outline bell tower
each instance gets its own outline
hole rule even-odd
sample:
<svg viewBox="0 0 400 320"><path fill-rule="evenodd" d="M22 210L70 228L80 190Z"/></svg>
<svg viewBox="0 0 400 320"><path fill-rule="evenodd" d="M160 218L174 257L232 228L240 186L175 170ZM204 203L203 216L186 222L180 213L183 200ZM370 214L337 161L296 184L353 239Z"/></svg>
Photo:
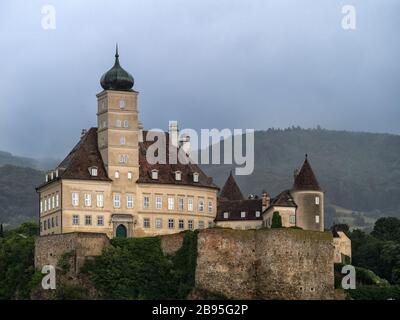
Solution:
<svg viewBox="0 0 400 320"><path fill-rule="evenodd" d="M133 90L134 80L132 76L120 66L119 60L118 45L116 49L114 66L102 76L100 83L104 90L97 95L98 105L97 117L98 127L98 145L107 171L110 178L114 181L114 185L118 185L118 181L126 181L126 179L134 181L138 178L139 170L138 149L139 127L137 104L137 100L138 92Z"/></svg>

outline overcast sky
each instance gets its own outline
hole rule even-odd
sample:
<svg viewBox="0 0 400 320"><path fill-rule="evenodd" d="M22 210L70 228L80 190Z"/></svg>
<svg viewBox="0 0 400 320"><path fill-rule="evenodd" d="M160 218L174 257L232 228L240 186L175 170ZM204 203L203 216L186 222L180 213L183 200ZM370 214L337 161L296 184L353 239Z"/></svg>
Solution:
<svg viewBox="0 0 400 320"><path fill-rule="evenodd" d="M1 54L0 93L0 149L20 155L62 157L67 154L79 138L81 129L96 126L96 94L102 90L99 84L100 76L113 65L115 42L119 43L121 65L135 77L135 89L140 92L139 99L140 116L146 128L167 128L169 120L178 120L181 128L243 128L266 129L270 127L287 127L293 125L362 131L400 133L400 0L323 0L211 0L71 1L42 1L2 0L0 4L0 50ZM342 7L347 4L354 5L357 13L356 30L344 30L341 25ZM56 30L42 29L42 7L47 4L55 5L56 13Z"/></svg>

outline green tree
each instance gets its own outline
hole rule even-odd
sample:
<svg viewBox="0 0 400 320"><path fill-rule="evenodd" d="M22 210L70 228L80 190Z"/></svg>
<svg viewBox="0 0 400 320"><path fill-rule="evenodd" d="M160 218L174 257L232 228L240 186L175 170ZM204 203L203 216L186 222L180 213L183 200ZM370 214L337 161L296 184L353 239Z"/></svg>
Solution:
<svg viewBox="0 0 400 320"><path fill-rule="evenodd" d="M278 211L274 212L273 214L271 228L282 228L282 220L280 215Z"/></svg>
<svg viewBox="0 0 400 320"><path fill-rule="evenodd" d="M38 226L32 223L25 223L21 227L6 232L5 236L0 243L0 300L21 299L29 299L31 290L35 284L33 279L35 274L34 261L34 239L33 235L37 234Z"/></svg>
<svg viewBox="0 0 400 320"><path fill-rule="evenodd" d="M0 238L4 238L4 235L3 224L0 224Z"/></svg>
<svg viewBox="0 0 400 320"><path fill-rule="evenodd" d="M388 241L400 241L400 219L392 217L384 217L386 218L381 218L376 221L372 232L371 235L378 239Z"/></svg>

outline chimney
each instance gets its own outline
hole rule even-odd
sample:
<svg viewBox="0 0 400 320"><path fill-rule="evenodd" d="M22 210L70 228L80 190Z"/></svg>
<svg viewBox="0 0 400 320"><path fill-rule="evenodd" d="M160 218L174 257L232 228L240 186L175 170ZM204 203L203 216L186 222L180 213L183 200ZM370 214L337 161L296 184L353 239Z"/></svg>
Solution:
<svg viewBox="0 0 400 320"><path fill-rule="evenodd" d="M178 122L176 121L170 121L169 124L169 134L170 144L175 147L177 148L178 146L178 137L179 133L178 126Z"/></svg>
<svg viewBox="0 0 400 320"><path fill-rule="evenodd" d="M184 152L188 155L190 155L190 136L188 135L186 135L182 137L180 141L180 144Z"/></svg>
<svg viewBox="0 0 400 320"><path fill-rule="evenodd" d="M87 131L86 129L82 129L81 134L81 139L86 135Z"/></svg>
<svg viewBox="0 0 400 320"><path fill-rule="evenodd" d="M264 212L270 205L270 199L271 201L269 194L267 192L263 191L262 196L262 211Z"/></svg>

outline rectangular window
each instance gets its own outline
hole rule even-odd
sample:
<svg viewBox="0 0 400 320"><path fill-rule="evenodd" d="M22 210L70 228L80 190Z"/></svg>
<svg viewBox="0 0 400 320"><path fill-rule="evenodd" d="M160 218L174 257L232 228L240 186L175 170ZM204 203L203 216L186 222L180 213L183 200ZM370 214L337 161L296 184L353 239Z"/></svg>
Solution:
<svg viewBox="0 0 400 320"><path fill-rule="evenodd" d="M178 207L180 211L183 211L184 209L184 198L179 198L178 201Z"/></svg>
<svg viewBox="0 0 400 320"><path fill-rule="evenodd" d="M149 207L150 200L149 196L144 196L143 199L143 207L144 209L148 209Z"/></svg>
<svg viewBox="0 0 400 320"><path fill-rule="evenodd" d="M213 205L211 200L209 200L208 203L208 209L209 213L212 213L213 209Z"/></svg>
<svg viewBox="0 0 400 320"><path fill-rule="evenodd" d="M97 225L100 226L104 226L104 216L97 216Z"/></svg>
<svg viewBox="0 0 400 320"><path fill-rule="evenodd" d="M96 197L97 207L99 208L103 208L104 204L104 196L101 192L100 194L97 194Z"/></svg>
<svg viewBox="0 0 400 320"><path fill-rule="evenodd" d="M224 212L224 219L228 219L229 217L229 212Z"/></svg>
<svg viewBox="0 0 400 320"><path fill-rule="evenodd" d="M162 209L162 197L160 196L156 196L156 209Z"/></svg>
<svg viewBox="0 0 400 320"><path fill-rule="evenodd" d="M125 136L122 136L120 139L120 145L125 145L126 144L126 140Z"/></svg>
<svg viewBox="0 0 400 320"><path fill-rule="evenodd" d="M44 212L48 211L47 210L47 200L45 197L44 202Z"/></svg>
<svg viewBox="0 0 400 320"><path fill-rule="evenodd" d="M53 229L55 225L54 218L53 216L51 219L51 225Z"/></svg>
<svg viewBox="0 0 400 320"><path fill-rule="evenodd" d="M260 211L256 211L255 214L255 215L258 219L260 216Z"/></svg>
<svg viewBox="0 0 400 320"><path fill-rule="evenodd" d="M184 229L184 220L179 220L178 225L179 225L179 229Z"/></svg>
<svg viewBox="0 0 400 320"><path fill-rule="evenodd" d="M128 180L132 180L133 177L132 172L128 172Z"/></svg>
<svg viewBox="0 0 400 320"><path fill-rule="evenodd" d="M114 208L120 208L121 204L121 199L120 194L114 194L113 201Z"/></svg>
<svg viewBox="0 0 400 320"><path fill-rule="evenodd" d="M127 209L131 209L135 206L134 205L133 195L127 195Z"/></svg>
<svg viewBox="0 0 400 320"><path fill-rule="evenodd" d="M47 222L48 221L44 220L44 230L47 230Z"/></svg>
<svg viewBox="0 0 400 320"><path fill-rule="evenodd" d="M73 215L72 224L75 225L79 225L79 216L77 215Z"/></svg>
<svg viewBox="0 0 400 320"><path fill-rule="evenodd" d="M162 220L161 218L157 218L155 221L155 224L156 228L161 229L162 227Z"/></svg>
<svg viewBox="0 0 400 320"><path fill-rule="evenodd" d="M241 214L241 218L245 218L246 216L246 212L242 211Z"/></svg>
<svg viewBox="0 0 400 320"><path fill-rule="evenodd" d="M168 210L174 210L174 197L168 197Z"/></svg>
<svg viewBox="0 0 400 320"><path fill-rule="evenodd" d="M40 201L40 213L44 212L43 211L43 201Z"/></svg>
<svg viewBox="0 0 400 320"><path fill-rule="evenodd" d="M48 209L49 210L51 210L51 200L50 195L47 200L48 200L48 205L47 203Z"/></svg>
<svg viewBox="0 0 400 320"><path fill-rule="evenodd" d="M72 195L72 204L75 208L76 207L79 205L79 193L75 192L73 192Z"/></svg>
<svg viewBox="0 0 400 320"><path fill-rule="evenodd" d="M188 198L188 211L193 211L193 198Z"/></svg>
<svg viewBox="0 0 400 320"><path fill-rule="evenodd" d="M58 209L59 205L59 194L57 191L56 196L56 206Z"/></svg>
<svg viewBox="0 0 400 320"><path fill-rule="evenodd" d="M174 219L168 219L168 228L170 229L174 229Z"/></svg>
<svg viewBox="0 0 400 320"><path fill-rule="evenodd" d="M204 210L204 201L203 199L199 199L198 206L198 208L199 212L203 212Z"/></svg>
<svg viewBox="0 0 400 320"><path fill-rule="evenodd" d="M56 226L58 226L58 219L59 221L58 216L56 216L55 223Z"/></svg>
<svg viewBox="0 0 400 320"><path fill-rule="evenodd" d="M124 120L123 125L124 123L124 128L129 128L129 121L128 120Z"/></svg>
<svg viewBox="0 0 400 320"><path fill-rule="evenodd" d="M148 218L144 218L143 221L143 227L146 228L150 228L150 219Z"/></svg>
<svg viewBox="0 0 400 320"><path fill-rule="evenodd" d="M92 225L92 216L88 215L86 215L85 218L85 225Z"/></svg>
<svg viewBox="0 0 400 320"><path fill-rule="evenodd" d="M212 220L211 222L210 220L208 223L208 228L212 228L213 224Z"/></svg>
<svg viewBox="0 0 400 320"><path fill-rule="evenodd" d="M85 197L85 207L91 207L92 200L91 195L92 194L88 194L86 193L84 197Z"/></svg>
<svg viewBox="0 0 400 320"><path fill-rule="evenodd" d="M318 205L320 204L320 199L317 195L315 198L315 204Z"/></svg>
<svg viewBox="0 0 400 320"><path fill-rule="evenodd" d="M320 222L320 217L321 216L317 215L315 217L315 221L318 225Z"/></svg>
<svg viewBox="0 0 400 320"><path fill-rule="evenodd" d="M118 161L122 164L127 164L128 162L128 155L120 155L120 160Z"/></svg>
<svg viewBox="0 0 400 320"><path fill-rule="evenodd" d="M122 124L121 120L116 120L116 127L119 128L123 125Z"/></svg>
<svg viewBox="0 0 400 320"><path fill-rule="evenodd" d="M52 199L52 209L56 208L55 207L55 197L53 194Z"/></svg>
<svg viewBox="0 0 400 320"><path fill-rule="evenodd" d="M189 230L193 230L193 224L194 226L193 221L194 220L188 220L188 228Z"/></svg>
<svg viewBox="0 0 400 320"><path fill-rule="evenodd" d="M289 218L290 225L291 224L295 224L296 222L296 216L295 215L291 215Z"/></svg>
<svg viewBox="0 0 400 320"><path fill-rule="evenodd" d="M204 229L205 226L204 221L200 221L198 222L199 226L199 229Z"/></svg>

